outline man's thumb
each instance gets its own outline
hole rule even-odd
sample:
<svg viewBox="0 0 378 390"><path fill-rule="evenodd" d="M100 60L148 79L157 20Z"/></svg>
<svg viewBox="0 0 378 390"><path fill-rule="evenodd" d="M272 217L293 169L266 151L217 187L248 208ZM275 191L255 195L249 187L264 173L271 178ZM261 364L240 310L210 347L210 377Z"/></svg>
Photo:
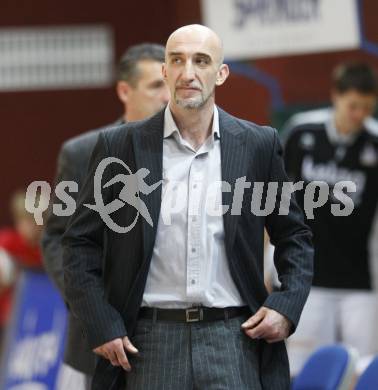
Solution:
<svg viewBox="0 0 378 390"><path fill-rule="evenodd" d="M125 348L128 352L133 353L135 354L139 352L137 348L132 344L127 336L123 338L123 344Z"/></svg>

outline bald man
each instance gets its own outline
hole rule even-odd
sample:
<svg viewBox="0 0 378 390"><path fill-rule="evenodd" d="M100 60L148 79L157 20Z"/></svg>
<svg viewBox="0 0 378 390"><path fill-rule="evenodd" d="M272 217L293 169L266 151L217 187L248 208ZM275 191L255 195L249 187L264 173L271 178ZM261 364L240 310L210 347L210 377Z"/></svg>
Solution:
<svg viewBox="0 0 378 390"><path fill-rule="evenodd" d="M282 182L286 180L277 132L231 116L215 105L215 88L224 84L229 74L228 66L223 63L222 42L213 31L199 24L179 28L168 38L162 72L172 94L168 107L150 119L121 126L101 134L91 160L88 178L81 193L77 209L63 238L66 296L72 311L81 321L88 341L99 358L93 381L93 389L131 389L136 390L185 389L289 389L289 371L284 339L295 330L311 285L313 252L310 231L303 221L303 216L292 196L288 215L279 215L279 196L273 199L273 212L265 213L252 211L253 182L278 182L280 196ZM149 170L140 181L149 186L161 184L148 194L139 191L141 204L145 204L151 218L143 218L135 205L127 204L109 214L104 220L92 205L98 201L98 180L94 178L99 163L109 156L113 158L111 165L103 171L102 184L117 176ZM264 226L268 231L275 248L277 270L282 284L281 290L269 295L264 286L263 271ZM118 182L102 189L102 199L105 205L119 198L126 185Z"/></svg>

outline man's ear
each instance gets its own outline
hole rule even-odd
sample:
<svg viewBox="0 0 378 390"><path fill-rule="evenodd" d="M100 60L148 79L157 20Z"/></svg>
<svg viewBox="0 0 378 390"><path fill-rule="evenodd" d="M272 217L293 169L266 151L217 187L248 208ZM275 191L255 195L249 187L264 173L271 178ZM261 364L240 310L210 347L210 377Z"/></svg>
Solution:
<svg viewBox="0 0 378 390"><path fill-rule="evenodd" d="M167 78L166 67L166 63L162 63L162 74L165 81Z"/></svg>
<svg viewBox="0 0 378 390"><path fill-rule="evenodd" d="M227 64L222 64L219 69L218 72L216 81L216 85L219 86L223 84L225 82L229 75L229 68Z"/></svg>
<svg viewBox="0 0 378 390"><path fill-rule="evenodd" d="M125 81L121 81L123 80L119 81L118 81L116 86L116 90L118 97L122 103L126 104L128 101L128 99L131 86Z"/></svg>

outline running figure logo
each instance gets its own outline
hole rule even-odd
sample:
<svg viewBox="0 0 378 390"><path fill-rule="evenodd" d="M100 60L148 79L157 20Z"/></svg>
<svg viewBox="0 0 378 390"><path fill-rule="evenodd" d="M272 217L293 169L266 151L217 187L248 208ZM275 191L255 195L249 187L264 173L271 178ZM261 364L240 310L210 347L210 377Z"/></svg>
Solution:
<svg viewBox="0 0 378 390"><path fill-rule="evenodd" d="M96 170L94 178L94 195L95 205L85 204L84 206L98 212L104 222L109 228L118 233L125 233L131 230L135 225L140 214L145 219L150 226L153 226L153 222L146 205L139 196L139 192L147 195L154 191L162 182L162 180L150 186L144 181L150 172L147 168L141 168L135 173L132 172L125 162L117 158L111 157L107 157L100 162ZM124 185L120 193L118 198L105 205L102 195L102 188L101 183L104 171L112 163L119 163L127 170L128 174L119 174L104 184L103 188L107 188L116 183L121 183ZM137 214L132 222L129 226L123 227L114 222L110 215L124 206L129 205L133 207L137 210Z"/></svg>

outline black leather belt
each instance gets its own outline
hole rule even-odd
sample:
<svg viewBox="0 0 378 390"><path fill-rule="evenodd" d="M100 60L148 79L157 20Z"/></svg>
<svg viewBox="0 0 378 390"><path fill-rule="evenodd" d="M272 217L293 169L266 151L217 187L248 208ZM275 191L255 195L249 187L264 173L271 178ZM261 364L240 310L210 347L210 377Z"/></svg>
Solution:
<svg viewBox="0 0 378 390"><path fill-rule="evenodd" d="M251 313L247 305L242 307L211 308L205 307L194 307L186 309L165 309L142 307L139 312L139 318L155 320L156 321L188 322L197 322L201 321L206 322L228 319L243 315L246 315Z"/></svg>

